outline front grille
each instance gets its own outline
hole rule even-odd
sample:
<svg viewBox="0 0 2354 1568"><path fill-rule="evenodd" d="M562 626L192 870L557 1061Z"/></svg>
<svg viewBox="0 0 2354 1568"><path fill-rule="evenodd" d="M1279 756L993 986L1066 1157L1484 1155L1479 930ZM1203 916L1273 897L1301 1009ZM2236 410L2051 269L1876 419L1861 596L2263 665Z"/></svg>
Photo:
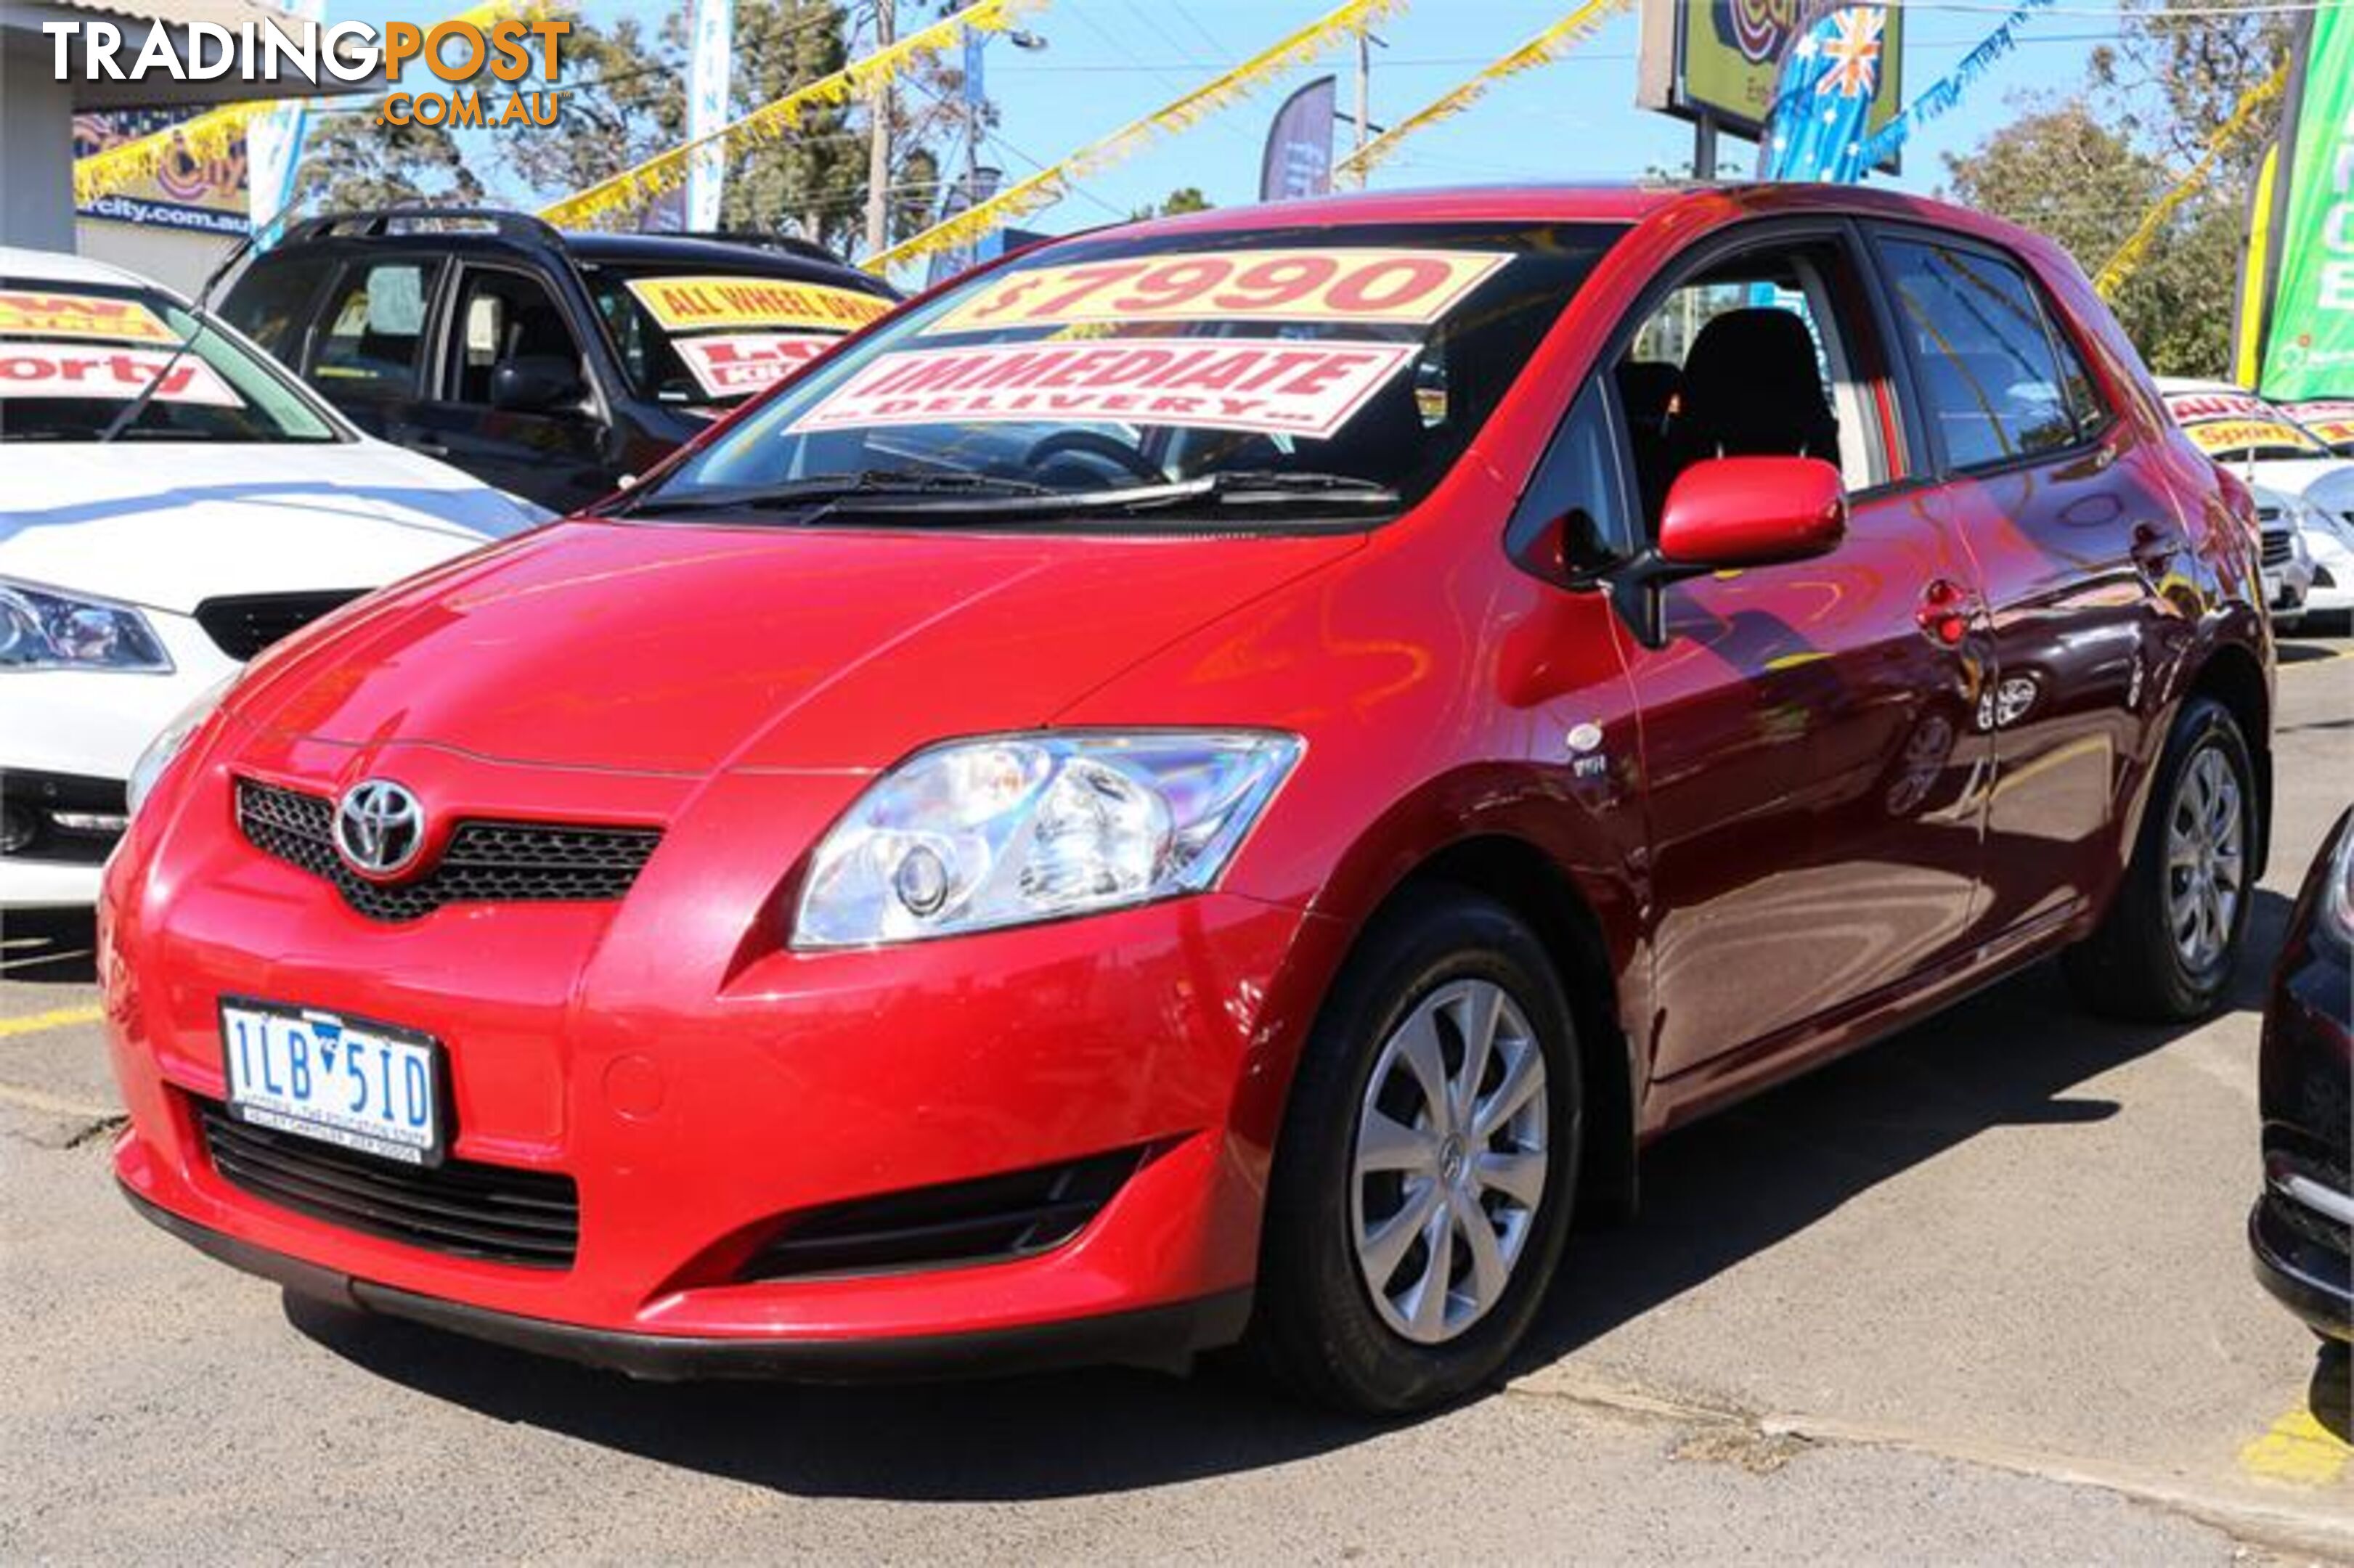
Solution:
<svg viewBox="0 0 2354 1568"><path fill-rule="evenodd" d="M2261 559L2264 565L2275 566L2286 563L2294 556L2294 546L2291 535L2285 531L2266 531L2261 535Z"/></svg>
<svg viewBox="0 0 2354 1568"><path fill-rule="evenodd" d="M801 1217L759 1249L738 1272L746 1281L827 1275L862 1274L1020 1259L1062 1245L1087 1225L1139 1168L1146 1150L1129 1149L1060 1164L847 1202L816 1210Z"/></svg>
<svg viewBox="0 0 2354 1568"><path fill-rule="evenodd" d="M198 1113L199 1128L213 1168L228 1183L281 1207L353 1230L439 1252L540 1269L567 1269L574 1261L578 1232L578 1196L573 1179L557 1174L455 1160L428 1169L408 1166L232 1119L219 1103L201 1101Z"/></svg>
<svg viewBox="0 0 2354 1568"><path fill-rule="evenodd" d="M198 603L193 614L200 626L224 652L239 661L249 660L275 642L356 598L366 589L217 597Z"/></svg>
<svg viewBox="0 0 2354 1568"><path fill-rule="evenodd" d="M574 902L615 900L626 894L662 837L657 830L490 821L463 821L455 825L440 855L429 868L402 881L381 885L362 878L345 863L332 841L333 804L324 798L240 779L237 783L236 806L240 830L258 849L332 883L353 909L370 918L390 922L418 919L447 904L467 902Z"/></svg>

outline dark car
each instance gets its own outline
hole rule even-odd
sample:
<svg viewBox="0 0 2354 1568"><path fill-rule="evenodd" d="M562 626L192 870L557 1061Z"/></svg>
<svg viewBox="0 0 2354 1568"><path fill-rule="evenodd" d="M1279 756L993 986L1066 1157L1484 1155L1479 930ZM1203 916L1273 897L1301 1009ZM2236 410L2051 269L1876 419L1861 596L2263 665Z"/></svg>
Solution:
<svg viewBox="0 0 2354 1568"><path fill-rule="evenodd" d="M2303 884L2268 1000L2261 1048L2260 1089L2264 1187L2248 1223L2256 1271L2262 1283L2318 1333L2354 1341L2354 1101L2349 1095L2354 1075L2354 810L2341 816Z"/></svg>
<svg viewBox="0 0 2354 1568"><path fill-rule="evenodd" d="M363 428L560 512L573 511L649 469L725 408L781 380L841 337L883 314L897 298L888 286L815 246L789 238L561 233L535 218L509 212L433 208L325 216L299 224L236 281L220 313L299 374Z"/></svg>

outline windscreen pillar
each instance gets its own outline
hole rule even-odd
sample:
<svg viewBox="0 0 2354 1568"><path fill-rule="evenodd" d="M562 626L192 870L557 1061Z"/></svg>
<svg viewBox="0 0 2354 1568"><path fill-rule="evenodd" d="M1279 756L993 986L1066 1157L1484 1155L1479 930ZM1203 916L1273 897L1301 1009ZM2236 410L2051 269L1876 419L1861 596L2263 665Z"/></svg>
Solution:
<svg viewBox="0 0 2354 1568"><path fill-rule="evenodd" d="M72 190L74 84L55 79L50 40L37 31L0 23L0 244L69 252L75 250L75 216Z"/></svg>

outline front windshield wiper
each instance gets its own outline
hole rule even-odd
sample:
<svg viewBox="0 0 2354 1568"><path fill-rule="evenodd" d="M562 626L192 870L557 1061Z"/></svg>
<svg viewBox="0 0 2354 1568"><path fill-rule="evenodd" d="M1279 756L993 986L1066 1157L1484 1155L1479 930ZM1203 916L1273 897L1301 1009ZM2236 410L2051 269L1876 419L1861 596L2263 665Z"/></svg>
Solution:
<svg viewBox="0 0 2354 1568"><path fill-rule="evenodd" d="M868 470L848 474L829 474L766 485L691 492L671 498L658 489L630 497L616 511L624 514L652 513L673 514L735 511L767 511L829 507L847 502L885 502L898 506L938 497L1024 498L1054 494L1050 487L1026 481L968 472L922 472L889 470Z"/></svg>
<svg viewBox="0 0 2354 1568"><path fill-rule="evenodd" d="M1219 471L1180 482L1075 492L1039 487L1026 493L922 498L915 504L882 493L853 493L825 503L811 518L905 514L920 522L1104 515L1138 516L1202 508L1296 508L1308 502L1318 507L1384 512L1400 505L1402 497L1391 487L1352 476L1322 472L1253 470Z"/></svg>

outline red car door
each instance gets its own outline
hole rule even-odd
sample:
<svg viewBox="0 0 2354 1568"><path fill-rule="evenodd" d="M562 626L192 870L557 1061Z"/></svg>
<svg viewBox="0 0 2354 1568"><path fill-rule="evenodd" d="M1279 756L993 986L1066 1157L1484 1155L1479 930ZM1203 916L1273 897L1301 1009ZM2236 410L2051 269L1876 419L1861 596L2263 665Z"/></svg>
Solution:
<svg viewBox="0 0 2354 1568"><path fill-rule="evenodd" d="M1987 588L1988 673L1974 720L1991 739L1997 765L1988 789L1988 845L1983 890L1970 920L1974 941L2030 937L2078 913L2115 879L2121 857L2116 836L2133 785L2154 759L2166 666L2188 646L2198 609L2189 546L2153 440L2115 411L2086 366L2086 354L2021 261L1987 245L1889 228L1874 239L1945 482L1936 492L1939 517L1967 540Z"/></svg>
<svg viewBox="0 0 2354 1568"><path fill-rule="evenodd" d="M1655 1075L1670 1076L1711 1064L1730 1080L1801 1044L1954 948L1967 913L1981 852L1981 802L1971 783L1986 760L1970 722L1975 695L1962 638L1978 592L1968 553L1911 471L1900 444L1882 334L1854 248L1843 230L1708 262L1698 279L1673 291L1638 337L1628 361L1677 366L1659 450L1635 453L1654 508L1681 466L1712 455L1806 454L1838 460L1852 493L1846 541L1834 554L1813 561L1689 579L1666 589L1663 647L1629 646L1630 673L1642 709L1655 906ZM1664 372L1621 368L1621 383L1664 381Z"/></svg>

